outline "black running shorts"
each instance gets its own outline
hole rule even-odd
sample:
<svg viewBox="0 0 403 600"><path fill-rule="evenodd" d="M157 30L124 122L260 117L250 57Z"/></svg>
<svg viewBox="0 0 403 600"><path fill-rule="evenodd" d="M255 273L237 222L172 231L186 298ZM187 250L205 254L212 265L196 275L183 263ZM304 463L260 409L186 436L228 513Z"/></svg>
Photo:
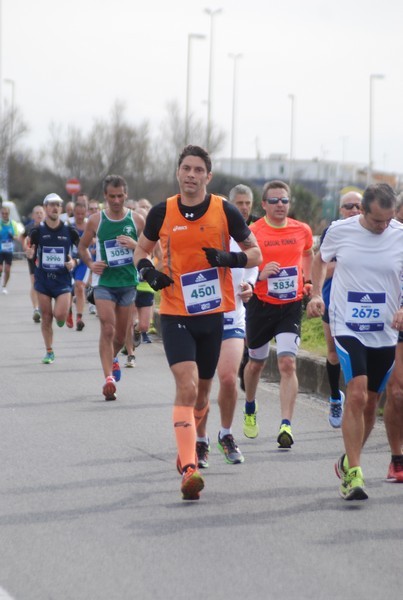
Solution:
<svg viewBox="0 0 403 600"><path fill-rule="evenodd" d="M300 332L302 313L302 301L291 302L280 305L267 303L258 299L254 294L246 305L246 335L248 342L248 347L253 349L262 347L280 333L294 333L300 337Z"/></svg>
<svg viewBox="0 0 403 600"><path fill-rule="evenodd" d="M161 330L164 347L168 362L170 366L182 362L191 361L197 364L200 379L210 379L214 376L220 353L223 330L223 313L215 313L210 315L188 316L161 315Z"/></svg>

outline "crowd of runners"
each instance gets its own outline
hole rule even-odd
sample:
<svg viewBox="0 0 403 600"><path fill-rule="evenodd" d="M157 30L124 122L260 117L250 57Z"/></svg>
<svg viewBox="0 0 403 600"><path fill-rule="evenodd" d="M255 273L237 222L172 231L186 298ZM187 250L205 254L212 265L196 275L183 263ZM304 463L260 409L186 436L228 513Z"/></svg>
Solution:
<svg viewBox="0 0 403 600"><path fill-rule="evenodd" d="M342 430L344 450L334 467L341 480L340 494L347 501L368 499L360 463L361 451L374 426L379 398L386 391L385 427L392 454L386 479L403 484L403 315L401 300L403 265L403 226L398 219L395 192L386 184L371 185L361 194L352 191L340 198L340 220L332 223L322 236L319 251L315 254L310 226L291 217L291 191L285 181L273 180L264 185L261 198L262 218L252 215L253 194L249 186L238 184L225 196L206 192L213 175L209 154L199 146L186 146L179 157L176 173L179 193L153 206L147 199L131 200L124 177L111 174L103 180L103 206L82 194L64 208L60 196L50 192L32 212L32 221L27 226L22 240L29 267L33 320L40 324L45 348L44 365L55 361L53 323L84 331L87 311L98 316L100 326L99 353L103 376L102 393L106 401L116 401L120 375L119 353L126 353L126 368L135 367L135 349L141 341L149 344L155 293L160 292L160 332L175 385L173 424L177 447L176 467L181 475L181 494L185 500L197 500L204 486L202 470L209 467L210 441L208 419L212 381L217 371L219 384L218 401L221 423L216 442L227 464L242 464L245 458L231 431L238 397L238 376L244 393L243 434L252 439L259 435L258 408L256 392L273 340L275 344L280 381L280 423L275 443L280 451L290 451L295 441L291 425L299 391L296 366L304 302L308 317L322 317L327 347L326 363L329 382L329 424ZM11 270L13 242L19 236L6 210L2 209L0 225L2 289L5 294ZM345 387L339 385L342 370Z"/></svg>

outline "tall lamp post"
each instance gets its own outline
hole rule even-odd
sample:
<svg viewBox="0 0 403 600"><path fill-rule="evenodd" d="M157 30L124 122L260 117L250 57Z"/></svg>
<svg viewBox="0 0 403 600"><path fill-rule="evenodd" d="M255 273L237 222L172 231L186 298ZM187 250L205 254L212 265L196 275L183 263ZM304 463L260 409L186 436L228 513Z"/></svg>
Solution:
<svg viewBox="0 0 403 600"><path fill-rule="evenodd" d="M206 8L205 11L210 17L210 41L209 64L209 72L208 89L207 112L207 124L206 147L207 151L210 151L211 129L211 119L212 97L213 64L213 53L214 31L214 17L222 12L221 8L213 10L213 9Z"/></svg>
<svg viewBox="0 0 403 600"><path fill-rule="evenodd" d="M187 50L187 68L186 91L186 97L185 120L185 147L189 142L189 127L190 95L191 66L191 52L192 40L197 39L204 39L207 37L203 34L189 33L188 35Z"/></svg>
<svg viewBox="0 0 403 600"><path fill-rule="evenodd" d="M291 115L290 138L290 146L289 169L289 186L291 191L291 186L293 182L293 178L294 156L294 117L295 119L294 110L295 98L294 94L289 94L288 97L291 102Z"/></svg>
<svg viewBox="0 0 403 600"><path fill-rule="evenodd" d="M11 79L4 79L4 82L11 85L11 101L10 124L10 138L7 156L5 156L4 161L4 187L8 197L9 197L10 187L9 177L10 171L10 158L13 152L13 146L14 124L15 98L15 81Z"/></svg>
<svg viewBox="0 0 403 600"><path fill-rule="evenodd" d="M236 93L237 75L237 64L239 59L242 58L242 54L238 53L239 54L231 54L227 55L233 60L233 79L232 102L232 112L231 135L231 143L230 166L230 171L233 175L233 163L235 151L235 131L236 109L236 101L237 97Z"/></svg>
<svg viewBox="0 0 403 600"><path fill-rule="evenodd" d="M3 97L2 90L3 86L2 71L2 11L2 0L0 0L0 128L2 124L3 112ZM0 152L0 196L7 193L7 184L6 163L6 157L2 157Z"/></svg>
<svg viewBox="0 0 403 600"><path fill-rule="evenodd" d="M10 139L9 152L10 156L12 154L13 146L14 122L15 100L15 81L12 79L7 78L3 81L11 85L11 105L10 128Z"/></svg>
<svg viewBox="0 0 403 600"><path fill-rule="evenodd" d="M367 185L370 185L372 180L373 160L373 83L375 79L384 79L384 74L371 74L370 77L369 102L369 156L367 176Z"/></svg>
<svg viewBox="0 0 403 600"><path fill-rule="evenodd" d="M0 124L1 122L3 109L2 86L3 80L2 77L2 0L0 0Z"/></svg>

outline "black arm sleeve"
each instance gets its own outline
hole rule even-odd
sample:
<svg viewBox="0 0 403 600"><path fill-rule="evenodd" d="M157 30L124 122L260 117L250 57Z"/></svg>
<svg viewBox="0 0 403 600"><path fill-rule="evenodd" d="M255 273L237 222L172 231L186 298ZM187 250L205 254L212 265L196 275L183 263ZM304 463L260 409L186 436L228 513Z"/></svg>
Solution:
<svg viewBox="0 0 403 600"><path fill-rule="evenodd" d="M70 235L71 242L74 246L78 247L79 241L80 241L80 237L78 232L73 226L69 225Z"/></svg>
<svg viewBox="0 0 403 600"><path fill-rule="evenodd" d="M227 217L230 236L237 242L242 242L249 237L251 233L250 229L246 224L241 214L237 208L233 205L226 201L223 202L224 211Z"/></svg>
<svg viewBox="0 0 403 600"><path fill-rule="evenodd" d="M143 232L146 238L154 242L158 241L159 237L159 233L166 215L166 200L152 207L149 212L147 216L145 226Z"/></svg>
<svg viewBox="0 0 403 600"><path fill-rule="evenodd" d="M30 238L30 242L31 246L34 245L35 245L37 249L38 245L39 239L39 232L38 228L33 228L30 232L28 237Z"/></svg>
<svg viewBox="0 0 403 600"><path fill-rule="evenodd" d="M30 242L30 246L35 245L35 251L32 260L36 260L37 255L38 251L39 231L35 226L34 228L32 228L28 235Z"/></svg>

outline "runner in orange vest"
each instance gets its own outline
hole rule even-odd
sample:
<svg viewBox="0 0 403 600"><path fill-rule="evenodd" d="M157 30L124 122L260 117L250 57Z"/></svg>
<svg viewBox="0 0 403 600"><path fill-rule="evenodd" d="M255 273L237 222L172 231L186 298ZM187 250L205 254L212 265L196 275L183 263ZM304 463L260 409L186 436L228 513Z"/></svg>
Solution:
<svg viewBox="0 0 403 600"><path fill-rule="evenodd" d="M250 267L259 265L261 254L255 239L238 210L219 196L207 193L207 186L212 177L210 156L199 146L187 146L180 155L176 174L179 185L180 193L153 207L148 214L144 231L137 244L134 259L142 279L147 281L154 290L162 290L160 307L162 335L166 354L176 385L176 394L173 412L173 420L178 450L177 466L182 476L181 490L184 499L196 500L205 485L198 469L198 458L196 454L196 424L206 419L209 408L209 395L220 352L223 328L223 313L234 309L231 267ZM162 251L162 272L156 269L150 259L151 253L159 239ZM238 242L242 252L229 252L230 235Z"/></svg>

